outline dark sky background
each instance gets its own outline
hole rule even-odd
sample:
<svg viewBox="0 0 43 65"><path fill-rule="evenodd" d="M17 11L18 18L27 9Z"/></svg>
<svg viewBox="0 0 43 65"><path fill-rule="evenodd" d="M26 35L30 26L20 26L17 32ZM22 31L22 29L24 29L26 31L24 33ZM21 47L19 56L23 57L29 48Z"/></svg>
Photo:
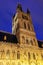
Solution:
<svg viewBox="0 0 43 65"><path fill-rule="evenodd" d="M32 22L34 26L34 31L35 29L37 39L39 40L43 40L43 0L0 0L0 30L12 33L12 18L14 14L15 12L16 14L16 9L18 2L21 3L22 7L24 12L26 12L27 8L30 10L32 18Z"/></svg>

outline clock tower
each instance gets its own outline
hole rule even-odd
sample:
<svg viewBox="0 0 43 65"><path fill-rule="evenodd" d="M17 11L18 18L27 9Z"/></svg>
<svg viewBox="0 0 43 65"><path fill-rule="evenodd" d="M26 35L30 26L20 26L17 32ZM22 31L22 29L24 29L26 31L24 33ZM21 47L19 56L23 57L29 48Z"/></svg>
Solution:
<svg viewBox="0 0 43 65"><path fill-rule="evenodd" d="M24 44L25 45L26 44L35 46L39 46L38 45L36 37L33 26L31 17L30 12L27 8L27 12L25 13L22 9L22 8L21 4L18 4L17 9L16 13L17 12L13 17L12 28L12 33L16 35L18 40L19 45L20 44Z"/></svg>

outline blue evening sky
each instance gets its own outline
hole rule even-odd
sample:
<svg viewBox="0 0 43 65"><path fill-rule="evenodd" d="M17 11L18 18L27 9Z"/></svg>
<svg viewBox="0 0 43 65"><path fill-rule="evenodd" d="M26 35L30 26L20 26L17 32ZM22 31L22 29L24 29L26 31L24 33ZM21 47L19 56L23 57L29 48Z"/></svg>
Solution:
<svg viewBox="0 0 43 65"><path fill-rule="evenodd" d="M43 40L43 0L0 0L0 30L12 33L12 18L14 14L15 12L16 14L16 9L18 2L21 3L22 7L24 11L25 13L28 7L29 11L30 10L32 18L33 26L34 24L34 29L36 33L36 36L38 40Z"/></svg>

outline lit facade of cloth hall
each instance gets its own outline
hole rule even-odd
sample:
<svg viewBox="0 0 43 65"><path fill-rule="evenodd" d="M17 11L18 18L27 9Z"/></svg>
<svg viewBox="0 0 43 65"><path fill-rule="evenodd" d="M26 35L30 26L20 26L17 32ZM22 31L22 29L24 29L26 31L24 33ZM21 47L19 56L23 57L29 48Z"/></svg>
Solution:
<svg viewBox="0 0 43 65"><path fill-rule="evenodd" d="M43 65L43 48L40 48L38 45L38 44L35 32L34 33L34 28L32 23L31 14L30 16L30 12L27 8L27 13L24 13L20 4L18 4L17 9L16 13L17 12L13 17L12 26L12 34L10 34L6 32L0 32L0 65Z"/></svg>

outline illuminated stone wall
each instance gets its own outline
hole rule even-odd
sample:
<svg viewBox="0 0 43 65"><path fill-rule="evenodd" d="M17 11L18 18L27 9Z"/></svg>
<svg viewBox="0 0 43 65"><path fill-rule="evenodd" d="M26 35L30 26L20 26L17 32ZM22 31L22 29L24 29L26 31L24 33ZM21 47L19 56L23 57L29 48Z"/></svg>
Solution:
<svg viewBox="0 0 43 65"><path fill-rule="evenodd" d="M42 52L43 50L41 51L41 49L39 49L38 47L37 48L36 47L33 48L33 47L30 46L26 44L24 46L23 45L19 45L20 44L6 43L6 42L0 42L0 65L43 65L43 58L42 55L41 55L43 52ZM33 50L34 49L34 50ZM41 52L40 51L41 51Z"/></svg>
<svg viewBox="0 0 43 65"><path fill-rule="evenodd" d="M4 42L0 42L0 65L43 65L43 49L39 48L38 45L38 44L35 32L34 33L34 29L31 18L30 13L25 13L19 9L21 9L21 7L20 5L18 9L17 7L17 12L15 16L14 18L13 16L12 28L12 32L15 36L16 35L18 42L19 43L12 43ZM5 35L4 38L5 42L7 38Z"/></svg>

